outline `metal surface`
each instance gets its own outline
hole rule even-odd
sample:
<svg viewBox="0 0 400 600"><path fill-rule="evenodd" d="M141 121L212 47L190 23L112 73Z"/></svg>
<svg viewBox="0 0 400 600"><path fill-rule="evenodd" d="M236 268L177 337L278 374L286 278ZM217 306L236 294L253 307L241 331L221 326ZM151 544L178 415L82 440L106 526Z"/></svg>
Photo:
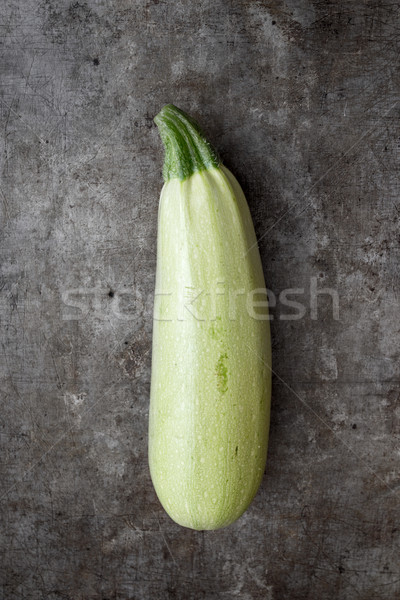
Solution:
<svg viewBox="0 0 400 600"><path fill-rule="evenodd" d="M399 214L399 6L395 3L360 1L124 1L11 0L2 4L0 25L2 273L1 294L1 528L0 597L9 600L150 599L215 600L239 599L391 600L400 596L399 549ZM162 149L152 118L167 101L180 106L200 122L245 191L255 223L268 286L278 298L272 321L274 370L271 438L266 476L252 506L236 524L217 532L194 532L175 525L161 509L152 487L147 466L147 431L158 196L161 188ZM301 288L286 298L303 303L305 315L288 321L287 314L299 314L300 308L287 308L279 294L289 288ZM333 309L335 296L315 292L328 287L339 295L339 315Z"/></svg>

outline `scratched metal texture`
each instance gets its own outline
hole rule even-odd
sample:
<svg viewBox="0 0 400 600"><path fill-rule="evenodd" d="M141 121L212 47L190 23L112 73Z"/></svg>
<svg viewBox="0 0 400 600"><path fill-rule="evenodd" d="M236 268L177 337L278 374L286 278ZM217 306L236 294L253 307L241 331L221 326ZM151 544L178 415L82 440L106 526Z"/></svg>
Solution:
<svg viewBox="0 0 400 600"><path fill-rule="evenodd" d="M126 0L9 0L1 3L0 36L1 206L1 526L0 597L6 600L165 600L304 600L392 600L400 597L399 377L399 179L400 133L399 74L400 16L398 3L363 1ZM162 510L151 484L147 463L147 434L158 199L161 187L162 149L152 118L167 101L175 103L196 117L244 188L254 220L268 286L277 298L272 321L274 374L271 436L266 474L257 497L245 515L229 528L214 532L196 532L179 527ZM288 320L302 308L284 306L278 294L291 287L298 291L287 299L303 303L304 317ZM320 294L312 306L312 288L337 290L340 315L334 314L331 296Z"/></svg>

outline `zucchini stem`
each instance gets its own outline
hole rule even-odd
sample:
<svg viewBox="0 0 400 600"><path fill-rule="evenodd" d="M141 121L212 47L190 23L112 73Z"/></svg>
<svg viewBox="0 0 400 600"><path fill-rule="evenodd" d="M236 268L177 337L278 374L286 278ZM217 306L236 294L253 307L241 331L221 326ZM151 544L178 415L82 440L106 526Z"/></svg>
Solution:
<svg viewBox="0 0 400 600"><path fill-rule="evenodd" d="M154 119L159 131L165 150L165 157L163 169L164 182L177 178L183 181L196 172L219 166L220 160L216 151L206 139L198 124L183 111L171 104L165 105Z"/></svg>

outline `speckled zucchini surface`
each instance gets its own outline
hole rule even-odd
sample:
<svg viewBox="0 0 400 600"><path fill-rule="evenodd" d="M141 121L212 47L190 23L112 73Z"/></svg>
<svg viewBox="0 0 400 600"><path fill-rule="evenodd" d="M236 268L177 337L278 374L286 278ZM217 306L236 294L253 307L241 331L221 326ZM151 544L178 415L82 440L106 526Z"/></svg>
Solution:
<svg viewBox="0 0 400 600"><path fill-rule="evenodd" d="M155 119L165 147L164 183L159 204L156 285L154 308L151 392L149 424L149 463L152 480L159 499L168 514L180 525L199 530L215 529L229 525L244 512L257 492L264 472L267 452L270 405L271 373L270 332L266 309L255 308L255 301L265 298L265 283L252 221L244 194L234 176L221 164L217 154L192 119L172 105L166 105Z"/></svg>

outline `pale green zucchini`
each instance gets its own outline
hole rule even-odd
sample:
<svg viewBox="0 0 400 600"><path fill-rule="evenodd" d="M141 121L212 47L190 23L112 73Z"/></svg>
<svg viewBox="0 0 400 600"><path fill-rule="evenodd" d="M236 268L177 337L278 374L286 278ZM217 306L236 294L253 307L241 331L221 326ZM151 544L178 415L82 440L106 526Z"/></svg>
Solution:
<svg viewBox="0 0 400 600"><path fill-rule="evenodd" d="M155 119L165 148L164 180L159 209L149 428L149 463L152 480L159 500L169 515L180 525L199 530L215 529L229 525L246 510L257 491L264 472L268 442L271 378L270 331L266 313L252 309L253 290L265 290L265 283L253 225L245 197L236 179L220 162L217 155L192 119L172 105L166 105Z"/></svg>

